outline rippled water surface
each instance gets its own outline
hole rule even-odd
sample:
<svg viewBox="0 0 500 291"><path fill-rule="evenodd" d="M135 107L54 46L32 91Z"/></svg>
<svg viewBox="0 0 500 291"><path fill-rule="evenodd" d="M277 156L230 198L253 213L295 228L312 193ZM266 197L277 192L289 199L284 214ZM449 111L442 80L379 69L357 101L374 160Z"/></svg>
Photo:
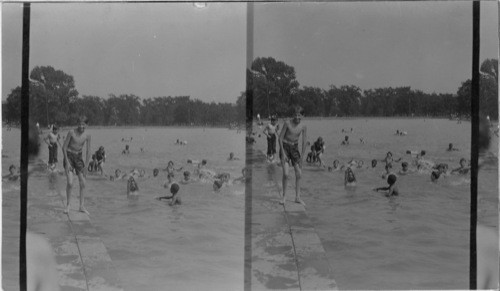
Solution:
<svg viewBox="0 0 500 291"><path fill-rule="evenodd" d="M92 153L100 146L104 146L107 154L106 170L108 175L118 168L124 173L134 168L145 169L147 177L137 179L140 191L139 199L128 199L126 195L126 181L110 181L91 174L87 179L86 206L91 215L91 221L105 245L116 269L120 280L126 290L239 290L243 289L244 195L244 185L236 183L223 188L215 193L211 183L203 181L181 186L182 206L169 207L167 202L157 201L155 197L167 195L167 191L161 186L166 180L166 172L160 171L159 177L151 178L154 168L165 168L169 160L173 160L177 167L184 167L174 178L180 180L184 170L193 170L193 166L187 164L187 159L208 160L208 168L216 172L229 172L232 178L241 177L241 170L244 166L244 134L232 130L212 128L159 128L116 128L86 129L92 135ZM4 222L3 235L18 241L19 189L16 185L4 184L3 214ZM19 130L8 131L3 130L3 153L9 157L2 159L2 168L5 173L10 163L19 164ZM30 177L29 187L30 195L45 195L49 190L47 179L43 174ZM5 267L5 258L14 260L17 245L3 249ZM60 175L55 187L65 197L66 178ZM78 209L78 183L76 178L72 204L73 209ZM42 142L40 158L48 161L48 150ZM227 161L230 151L242 160ZM130 155L120 154L127 143L130 147ZM188 141L186 146L174 145L177 139ZM18 284L16 279L8 280L14 287ZM61 150L58 155L61 169L62 154ZM9 271L13 279L16 271ZM122 138L127 139L132 141L122 142Z"/></svg>
<svg viewBox="0 0 500 291"><path fill-rule="evenodd" d="M371 189L388 185L382 177L384 165L380 162L390 150L396 159L411 162L411 157L406 154L406 150L427 150L426 158L439 163L448 163L451 169L458 167L461 156L470 160L470 123L435 119L336 119L330 120L304 120L308 130L308 140L312 142L321 135L326 143L325 161L330 167L335 158L345 163L352 159L362 159L365 163L365 168L355 170L358 185L353 188L344 188L344 172L328 172L309 165L304 167L302 187L303 198L307 204L307 209L334 269L334 276L340 289L467 289L469 272L470 177L451 175L435 183L431 182L429 172L398 176L400 196L390 199ZM479 179L479 207L478 214L480 223L498 228L498 165L496 160L498 141L496 135L492 141L491 152L485 159L490 164L481 168ZM376 169L365 169L372 159L380 160ZM258 139L257 148L264 150L266 146L265 138ZM281 169L278 165L275 180L281 185ZM397 129L408 131L407 137L394 135ZM345 135L349 136L350 146L340 146ZM445 151L450 143L461 150L451 152ZM291 200L294 193L294 181L287 194ZM396 163L395 171L399 171L401 163ZM360 138L367 142L362 145Z"/></svg>

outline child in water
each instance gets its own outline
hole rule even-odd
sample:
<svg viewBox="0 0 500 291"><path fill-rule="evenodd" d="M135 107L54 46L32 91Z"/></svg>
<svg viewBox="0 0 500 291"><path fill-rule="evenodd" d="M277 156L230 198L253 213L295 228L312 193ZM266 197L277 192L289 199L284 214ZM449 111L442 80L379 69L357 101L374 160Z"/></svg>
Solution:
<svg viewBox="0 0 500 291"><path fill-rule="evenodd" d="M393 164L389 163L387 164L386 164L385 168L386 172L382 175L383 180L384 179L390 175L395 173L392 173L392 165Z"/></svg>
<svg viewBox="0 0 500 291"><path fill-rule="evenodd" d="M392 174L390 174L387 179L387 183L390 185L387 187L380 187L373 189L373 190L377 192L381 190L385 191L389 191L384 195L388 197L393 196L398 196L399 194L399 190L396 184L397 179L396 175Z"/></svg>
<svg viewBox="0 0 500 291"><path fill-rule="evenodd" d="M431 180L432 182L436 182L441 176L441 175L445 174L447 169L447 165L445 164L440 164L435 167L435 170L432 171L431 176Z"/></svg>
<svg viewBox="0 0 500 291"><path fill-rule="evenodd" d="M135 175L133 173L129 178L127 182L127 197L133 196L137 196L139 193L139 188L134 178Z"/></svg>
<svg viewBox="0 0 500 291"><path fill-rule="evenodd" d="M354 174L354 173L350 167L348 167L345 172L344 184L346 187L349 186L356 186L356 178Z"/></svg>
<svg viewBox="0 0 500 291"><path fill-rule="evenodd" d="M188 184L188 183L192 182L191 177L191 173L188 171L184 171L183 176L184 177L182 181L180 183L184 184ZM169 173L169 175L172 174L173 176L173 173Z"/></svg>
<svg viewBox="0 0 500 291"><path fill-rule="evenodd" d="M408 163L406 162L404 162L401 164L402 168L399 172L400 175L405 175L410 173L410 172L408 168Z"/></svg>
<svg viewBox="0 0 500 291"><path fill-rule="evenodd" d="M467 161L465 158L461 158L459 163L460 165L460 167L456 168L451 171L451 174L457 173L461 175L463 175L468 174L470 170L470 166L467 166Z"/></svg>
<svg viewBox="0 0 500 291"><path fill-rule="evenodd" d="M156 199L161 201L163 199L168 200L166 199L171 199L171 201L169 204L170 206L177 205L175 204L181 205L182 203L179 192L180 188L180 186L176 183L172 183L170 187L170 193L172 194L171 196L167 196L159 197Z"/></svg>
<svg viewBox="0 0 500 291"><path fill-rule="evenodd" d="M16 181L19 177L19 173L16 166L12 164L9 167L9 174L6 175L2 177L2 180L12 181Z"/></svg>
<svg viewBox="0 0 500 291"><path fill-rule="evenodd" d="M174 173L174 171L180 171L184 168L183 167L177 168L179 169L174 168L174 164L173 161L169 161L167 165L167 166L168 167L163 170L168 172L166 173Z"/></svg>
<svg viewBox="0 0 500 291"><path fill-rule="evenodd" d="M452 143L449 143L449 147L448 147L447 151L460 151L458 150L460 149L454 148Z"/></svg>

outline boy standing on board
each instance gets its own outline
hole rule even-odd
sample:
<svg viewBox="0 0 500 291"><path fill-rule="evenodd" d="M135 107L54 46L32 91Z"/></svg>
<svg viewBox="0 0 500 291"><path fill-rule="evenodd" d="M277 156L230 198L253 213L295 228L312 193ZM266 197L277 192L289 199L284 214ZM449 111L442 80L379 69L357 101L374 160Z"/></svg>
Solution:
<svg viewBox="0 0 500 291"><path fill-rule="evenodd" d="M306 150L307 132L306 126L300 123L302 117L301 112L302 108L299 106L294 107L295 113L292 120L285 122L279 137L280 155L283 171L283 177L282 181L283 185L283 200L279 202L283 205L286 201L286 194L287 184L289 177L289 161L295 170L296 182L296 197L295 202L305 206L305 204L300 197L300 186L302 159ZM302 150L300 154L298 144L301 133L302 135Z"/></svg>
<svg viewBox="0 0 500 291"><path fill-rule="evenodd" d="M90 155L91 138L89 134L85 134L86 121L86 117L83 116L79 118L79 123L77 128L69 131L63 145L63 151L64 159L63 163L67 179L67 186L66 190L67 196L67 206L64 213L68 213L70 208L71 193L73 185L73 170L78 177L80 188L80 204L79 211L89 215L89 213L84 206L84 197L86 170L85 164L88 164ZM82 155L83 147L86 143L86 162L84 163Z"/></svg>

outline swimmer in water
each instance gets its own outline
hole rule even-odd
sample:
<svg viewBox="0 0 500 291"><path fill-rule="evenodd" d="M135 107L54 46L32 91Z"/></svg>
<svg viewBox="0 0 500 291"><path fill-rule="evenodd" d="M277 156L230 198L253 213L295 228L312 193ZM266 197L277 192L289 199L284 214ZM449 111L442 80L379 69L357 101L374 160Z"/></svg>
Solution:
<svg viewBox="0 0 500 291"><path fill-rule="evenodd" d="M382 176L383 180L384 179L390 175L395 173L392 172L392 167L393 167L391 163L387 164L386 163L385 170L386 171Z"/></svg>
<svg viewBox="0 0 500 291"><path fill-rule="evenodd" d="M216 192L218 192L222 187L224 183L223 181L219 180L215 180L213 184L213 190Z"/></svg>
<svg viewBox="0 0 500 291"><path fill-rule="evenodd" d="M153 177L157 177L159 173L159 171L156 167L154 170L153 168Z"/></svg>
<svg viewBox="0 0 500 291"><path fill-rule="evenodd" d="M18 171L16 166L12 164L9 167L9 174L6 175L2 177L2 180L11 181L17 181L19 177L19 171Z"/></svg>
<svg viewBox="0 0 500 291"><path fill-rule="evenodd" d="M470 166L467 166L467 161L465 158L461 158L459 163L460 165L460 167L456 168L451 171L451 174L458 173L456 174L464 175L469 173L470 171Z"/></svg>
<svg viewBox="0 0 500 291"><path fill-rule="evenodd" d="M311 150L308 154L306 160L307 163L314 163L315 161L315 155L314 146L311 146L310 150Z"/></svg>
<svg viewBox="0 0 500 291"><path fill-rule="evenodd" d="M389 191L384 195L388 197L393 196L398 196L399 194L399 190L397 185L396 184L397 179L396 175L392 174L390 174L387 179L387 183L390 185L387 187L380 187L373 189L373 190L377 192L382 190L383 191Z"/></svg>
<svg viewBox="0 0 500 291"><path fill-rule="evenodd" d="M169 161L167 165L167 166L168 167L163 170L168 172L166 173L174 173L174 171L180 171L184 168L182 167L181 167L177 169L174 166L174 165L173 161Z"/></svg>
<svg viewBox="0 0 500 291"><path fill-rule="evenodd" d="M399 170L399 175L405 175L410 173L410 170L408 168L408 164L407 162L403 162L401 165L402 167L400 171Z"/></svg>
<svg viewBox="0 0 500 291"><path fill-rule="evenodd" d="M179 189L180 191L180 186L176 183L172 183L170 186L170 193L173 195L169 196L158 197L157 200L161 200L164 199L166 200L171 199L171 201L169 204L170 206L177 205L181 205L182 203L180 196Z"/></svg>
<svg viewBox="0 0 500 291"><path fill-rule="evenodd" d="M232 152L231 151L227 160L230 161L239 160L239 158L234 156L234 153Z"/></svg>
<svg viewBox="0 0 500 291"><path fill-rule="evenodd" d="M356 178L354 174L354 173L350 167L348 167L345 172L344 183L345 186L356 186Z"/></svg>
<svg viewBox="0 0 500 291"><path fill-rule="evenodd" d="M341 142L341 145L349 145L349 136L346 135L344 141Z"/></svg>
<svg viewBox="0 0 500 291"><path fill-rule="evenodd" d="M170 188L172 184L173 182L174 184L174 174L168 174L167 176L167 180L163 185L164 188L169 189L170 189Z"/></svg>
<svg viewBox="0 0 500 291"><path fill-rule="evenodd" d="M443 174L445 174L447 169L447 165L445 164L440 164L435 167L435 170L432 171L431 176L431 181L434 182L436 182L441 176L445 177L444 176Z"/></svg>
<svg viewBox="0 0 500 291"><path fill-rule="evenodd" d="M375 168L377 165L378 161L375 159L374 158L371 162L371 168Z"/></svg>
<svg viewBox="0 0 500 291"><path fill-rule="evenodd" d="M188 184L188 183L192 182L191 177L191 173L188 171L184 171L183 175L183 179L180 183L184 184ZM172 174L174 173L169 173L169 175Z"/></svg>
<svg viewBox="0 0 500 291"><path fill-rule="evenodd" d="M401 161L402 158L400 158L396 160L393 157L393 156L392 152L388 151L390 152L387 152L386 156L382 161L386 163L387 164L392 164L393 162L397 162Z"/></svg>
<svg viewBox="0 0 500 291"><path fill-rule="evenodd" d="M246 179L246 174L247 170L248 169L244 168L242 170L242 176L233 180L233 183L245 183Z"/></svg>
<svg viewBox="0 0 500 291"><path fill-rule="evenodd" d="M129 178L127 182L127 197L139 195L139 188L134 178L135 175L133 173Z"/></svg>
<svg viewBox="0 0 500 291"><path fill-rule="evenodd" d="M125 145L125 148L122 152L122 154L126 154L126 155L130 154L129 145Z"/></svg>
<svg viewBox="0 0 500 291"><path fill-rule="evenodd" d="M339 164L340 164L339 160L337 159L336 158L333 162L333 163L332 167L330 167L327 169L331 172L332 171L336 171L340 170Z"/></svg>
<svg viewBox="0 0 500 291"><path fill-rule="evenodd" d="M458 150L460 149L454 148L452 143L449 143L449 147L448 147L447 151L460 151Z"/></svg>
<svg viewBox="0 0 500 291"><path fill-rule="evenodd" d="M325 148L325 144L321 136L314 142L315 143L311 146L314 147L314 159L313 157L314 162L319 162L319 166L325 167L325 166L321 158L321 157L324 152Z"/></svg>

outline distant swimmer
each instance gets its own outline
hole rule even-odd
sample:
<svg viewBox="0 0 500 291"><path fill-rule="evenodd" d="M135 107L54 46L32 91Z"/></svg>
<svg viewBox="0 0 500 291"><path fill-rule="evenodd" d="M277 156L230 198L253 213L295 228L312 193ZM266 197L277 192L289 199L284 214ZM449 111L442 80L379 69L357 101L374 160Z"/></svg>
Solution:
<svg viewBox="0 0 500 291"><path fill-rule="evenodd" d="M165 196L159 197L156 199L161 200L166 200L171 199L170 203L168 204L171 206L177 205L181 205L182 203L180 196L179 189L180 191L180 186L176 183L172 183L169 190L170 190L171 195L169 196Z"/></svg>
<svg viewBox="0 0 500 291"><path fill-rule="evenodd" d="M154 170L153 168L153 177L157 177L159 173L159 169L155 168Z"/></svg>
<svg viewBox="0 0 500 291"><path fill-rule="evenodd" d="M460 165L460 167L456 168L452 170L451 169L451 174L455 174L456 173L461 175L465 175L469 173L470 171L470 167L467 166L467 161L465 158L461 158L459 163Z"/></svg>
<svg viewBox="0 0 500 291"><path fill-rule="evenodd" d="M244 168L242 170L242 176L233 180L233 183L244 183L246 182L247 170L248 169Z"/></svg>
<svg viewBox="0 0 500 291"><path fill-rule="evenodd" d="M449 147L448 147L447 151L459 151L459 149L458 148L454 148L453 144L451 143L449 143Z"/></svg>
<svg viewBox="0 0 500 291"><path fill-rule="evenodd" d="M435 170L432 171L431 176L431 181L434 182L435 182L442 176L444 177L447 169L447 165L445 164L440 164L435 167Z"/></svg>
<svg viewBox="0 0 500 291"><path fill-rule="evenodd" d="M166 168L163 170L166 171L168 173L174 173L174 171L177 171L178 172L182 170L184 168L182 167L176 169L174 166L174 162L173 161L169 161Z"/></svg>
<svg viewBox="0 0 500 291"><path fill-rule="evenodd" d="M134 175L130 175L130 176L127 182L127 197L135 196L139 195L139 188L136 181L135 180Z"/></svg>
<svg viewBox="0 0 500 291"><path fill-rule="evenodd" d="M174 174L168 174L167 176L167 180L163 185L164 188L169 189L170 189L170 188L172 184L173 182L174 184Z"/></svg>
<svg viewBox="0 0 500 291"><path fill-rule="evenodd" d="M401 165L402 167L398 173L400 175L406 175L410 173L410 171L408 167L408 163L407 162L403 162Z"/></svg>
<svg viewBox="0 0 500 291"><path fill-rule="evenodd" d="M360 142L361 144L365 144L366 142L364 138L360 138Z"/></svg>
<svg viewBox="0 0 500 291"><path fill-rule="evenodd" d="M301 113L302 109L299 105L294 108L295 113L291 121L286 121L282 129L279 137L280 155L283 170L282 187L283 195L281 203L283 205L286 201L286 193L289 176L289 163L294 167L296 180L296 195L295 202L305 206L305 202L300 198L300 183L302 172L302 159L306 150L307 134L307 127L301 123L302 114ZM298 140L302 134L302 152L299 152Z"/></svg>
<svg viewBox="0 0 500 291"><path fill-rule="evenodd" d="M378 161L376 159L372 159L371 164L371 168L375 168L377 165Z"/></svg>
<svg viewBox="0 0 500 291"><path fill-rule="evenodd" d="M315 153L314 146L311 146L310 148L310 152L307 154L306 161L308 163L314 163L315 161Z"/></svg>
<svg viewBox="0 0 500 291"><path fill-rule="evenodd" d="M50 131L44 139L44 141L48 146L49 154L49 158L48 165L50 170L54 170L55 169L58 162L58 157L57 159L58 151L58 146L61 146L60 141L60 136L58 132L58 127L54 125L52 127L52 131Z"/></svg>
<svg viewBox="0 0 500 291"><path fill-rule="evenodd" d="M338 159L335 159L333 162L333 163L332 167L329 167L328 170L331 171L337 171L341 169L339 166L340 162Z"/></svg>
<svg viewBox="0 0 500 291"><path fill-rule="evenodd" d="M274 115L272 116L271 117L271 122L264 127L263 133L267 138L267 157L269 161L273 160L276 153L276 145L277 133L279 130L279 126L277 123L277 119Z"/></svg>
<svg viewBox="0 0 500 291"><path fill-rule="evenodd" d="M95 163L96 171L100 171L101 175L101 176L105 175L104 170L104 164L106 160L106 155L105 150L103 146L100 146L98 150L95 153L96 162Z"/></svg>
<svg viewBox="0 0 500 291"><path fill-rule="evenodd" d="M232 151L229 155L228 159L226 160L230 161L239 160L239 158L237 157L235 157L233 152Z"/></svg>
<svg viewBox="0 0 500 291"><path fill-rule="evenodd" d="M384 162L387 164L392 164L393 162L397 162L401 161L402 158L400 158L396 160L393 157L393 156L392 152L388 151L385 158L381 161Z"/></svg>
<svg viewBox="0 0 500 291"><path fill-rule="evenodd" d="M392 174L388 176L387 181L387 183L390 185L387 187L380 187L373 189L373 190L377 192L380 191L386 191L388 192L384 195L388 197L393 196L398 196L399 194L399 189L396 183L397 179L396 175Z"/></svg>
<svg viewBox="0 0 500 291"><path fill-rule="evenodd" d="M349 186L356 186L356 178L354 173L350 167L347 167L346 172L345 170L344 180L344 184L346 187Z"/></svg>
<svg viewBox="0 0 500 291"><path fill-rule="evenodd" d="M184 171L183 175L183 179L180 183L184 184L188 184L188 183L192 182L191 177L191 173L188 171ZM169 174L170 176L170 173Z"/></svg>
<svg viewBox="0 0 500 291"><path fill-rule="evenodd" d="M63 163L67 179L67 186L66 190L67 194L67 204L64 212L68 213L70 209L71 192L73 185L73 171L78 176L80 187L80 204L79 211L83 212L89 215L89 212L85 209L84 204L85 182L85 178L87 171L85 164L88 164L90 156L91 138L90 134L85 134L85 129L87 121L86 117L82 116L79 119L79 123L77 128L69 131L62 148L64 158ZM83 161L82 153L84 145L86 145L86 162Z"/></svg>
<svg viewBox="0 0 500 291"><path fill-rule="evenodd" d="M213 184L213 189L215 192L219 191L222 187L224 183L223 181L219 180L215 180Z"/></svg>
<svg viewBox="0 0 500 291"><path fill-rule="evenodd" d="M395 174L392 171L393 165L390 163L389 163L385 165L385 170L386 172L382 174L382 178L384 179L392 174Z"/></svg>
<svg viewBox="0 0 500 291"><path fill-rule="evenodd" d="M346 135L345 138L341 143L341 145L349 145L349 136Z"/></svg>
<svg viewBox="0 0 500 291"><path fill-rule="evenodd" d="M321 136L314 142L313 146L314 152L313 150L314 155L313 160L315 162L319 162L319 166L325 167L325 166L321 158L324 152L325 148L325 144Z"/></svg>
<svg viewBox="0 0 500 291"><path fill-rule="evenodd" d="M127 144L126 146L125 144L125 148L122 152L122 154L128 155L129 153L130 155L129 145Z"/></svg>
<svg viewBox="0 0 500 291"><path fill-rule="evenodd" d="M16 166L12 164L9 167L9 174L3 176L2 179L4 181L17 181L20 175L18 170Z"/></svg>

